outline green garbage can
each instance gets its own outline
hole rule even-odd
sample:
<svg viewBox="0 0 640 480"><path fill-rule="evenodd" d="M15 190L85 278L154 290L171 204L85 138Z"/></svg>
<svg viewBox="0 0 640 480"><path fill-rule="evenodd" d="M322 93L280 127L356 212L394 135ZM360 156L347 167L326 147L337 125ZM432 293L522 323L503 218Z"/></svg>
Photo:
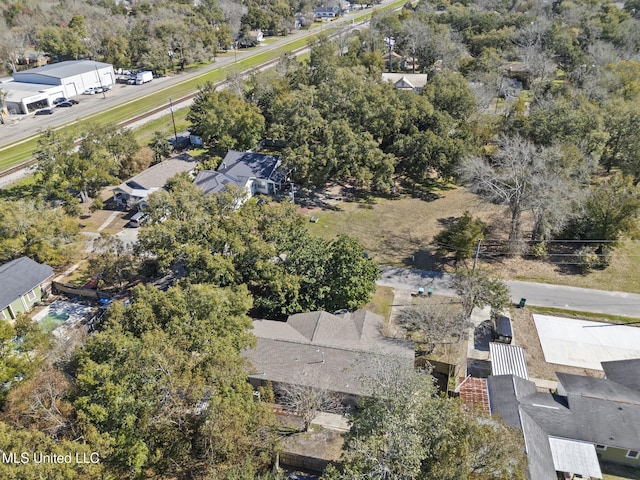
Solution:
<svg viewBox="0 0 640 480"><path fill-rule="evenodd" d="M519 308L524 308L526 303L526 298L521 298L519 304Z"/></svg>

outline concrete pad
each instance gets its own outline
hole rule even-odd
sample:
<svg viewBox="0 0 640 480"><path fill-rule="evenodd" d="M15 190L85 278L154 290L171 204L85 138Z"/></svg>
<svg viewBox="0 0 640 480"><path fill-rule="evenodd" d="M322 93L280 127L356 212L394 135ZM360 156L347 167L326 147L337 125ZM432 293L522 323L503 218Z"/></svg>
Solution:
<svg viewBox="0 0 640 480"><path fill-rule="evenodd" d="M350 431L350 426L349 421L346 417L342 415L334 414L323 412L319 412L314 418L311 423L330 429L342 431Z"/></svg>
<svg viewBox="0 0 640 480"><path fill-rule="evenodd" d="M601 362L608 361L640 358L640 328L629 326L535 314L533 315L546 362L596 370L602 370Z"/></svg>

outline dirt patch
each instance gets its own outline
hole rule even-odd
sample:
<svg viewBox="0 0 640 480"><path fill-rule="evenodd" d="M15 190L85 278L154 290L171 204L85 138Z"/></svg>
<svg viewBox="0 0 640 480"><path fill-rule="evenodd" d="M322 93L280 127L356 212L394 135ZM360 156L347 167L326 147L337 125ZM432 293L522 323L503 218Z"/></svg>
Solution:
<svg viewBox="0 0 640 480"><path fill-rule="evenodd" d="M525 351L525 355L529 376L533 378L538 378L546 380L557 381L556 372L596 377L602 377L602 372L595 370L549 363L546 362L533 318L529 309L512 309L512 320L514 335L513 344L522 347Z"/></svg>

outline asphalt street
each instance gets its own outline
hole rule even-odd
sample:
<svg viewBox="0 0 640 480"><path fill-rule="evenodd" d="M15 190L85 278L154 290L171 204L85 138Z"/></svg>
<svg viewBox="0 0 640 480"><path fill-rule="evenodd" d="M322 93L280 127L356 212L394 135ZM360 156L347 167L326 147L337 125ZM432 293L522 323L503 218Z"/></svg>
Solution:
<svg viewBox="0 0 640 480"><path fill-rule="evenodd" d="M517 281L507 281L511 294L512 301L517 304L521 298L525 298L528 305L553 307L587 312L609 314L640 318L640 294L589 289L566 286ZM454 291L449 286L451 276L444 273L382 266L382 276L378 283L379 285L388 286L398 289L416 290L420 287L433 289L435 293L443 295L454 295Z"/></svg>

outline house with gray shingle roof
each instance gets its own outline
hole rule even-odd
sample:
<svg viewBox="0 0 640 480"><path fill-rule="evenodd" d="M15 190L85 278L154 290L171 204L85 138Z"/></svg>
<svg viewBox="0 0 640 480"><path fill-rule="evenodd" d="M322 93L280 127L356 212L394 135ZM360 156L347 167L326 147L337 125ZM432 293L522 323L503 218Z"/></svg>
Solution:
<svg viewBox="0 0 640 480"><path fill-rule="evenodd" d="M206 194L219 193L231 185L246 191L246 196L245 200L250 198L257 193L271 195L275 194L280 187L280 161L278 156L249 152L243 152L230 150L226 155L216 171L208 170L200 171L193 182Z"/></svg>
<svg viewBox="0 0 640 480"><path fill-rule="evenodd" d="M54 272L50 266L36 262L27 257L21 257L0 266L0 320L13 320L20 312L28 312L35 303L41 300L47 290L47 281L53 276Z"/></svg>
<svg viewBox="0 0 640 480"><path fill-rule="evenodd" d="M113 189L114 200L118 206L126 208L139 207L143 206L148 196L153 193L164 188L168 180L180 173L190 172L195 169L197 162L187 154L182 154L175 157L156 164L138 174L122 183Z"/></svg>
<svg viewBox="0 0 640 480"><path fill-rule="evenodd" d="M522 431L528 456L531 480L545 480L553 477L555 471L582 475L593 478L602 478L598 459L640 467L640 359L602 362L606 378L598 378L557 372L558 388L554 393L537 391L535 383L515 375L498 375L488 377L488 386L491 414L499 416L508 424Z"/></svg>
<svg viewBox="0 0 640 480"><path fill-rule="evenodd" d="M257 338L257 346L253 349L244 351L243 355L252 363L254 370L249 376L250 382L257 387L267 382L295 384L326 389L340 394L346 403L353 403L358 397L369 394L361 381L368 373L369 360L384 354L398 358L412 368L414 364L414 347L412 342L382 336L383 317L361 309L355 312L338 315L320 311L291 315L286 322L266 320L255 320L253 332Z"/></svg>

